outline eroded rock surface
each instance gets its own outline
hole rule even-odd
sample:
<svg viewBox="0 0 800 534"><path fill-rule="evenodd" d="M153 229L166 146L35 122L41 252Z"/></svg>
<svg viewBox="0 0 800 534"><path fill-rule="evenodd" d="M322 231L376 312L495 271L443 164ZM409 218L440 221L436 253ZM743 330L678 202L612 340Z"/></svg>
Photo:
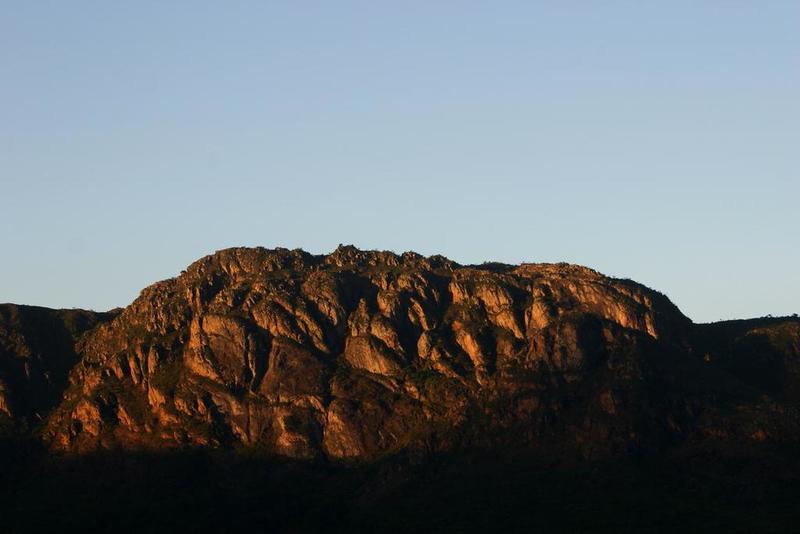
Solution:
<svg viewBox="0 0 800 534"><path fill-rule="evenodd" d="M195 262L178 277L149 286L129 307L111 316L81 315L82 327L68 329L58 351L28 350L9 321L17 308L0 309L0 411L10 417L40 413L44 438L51 447L75 452L103 447L147 448L244 445L287 457L364 460L403 450L435 451L505 442L528 448L563 442L587 452L622 452L695 438L768 440L796 431L797 414L785 411L784 400L798 398L800 323L793 319L737 326L693 325L664 295L628 280L611 279L587 268L564 264L542 264L461 266L443 257L366 251L343 245L328 256L315 256L299 250L242 248L224 250ZM51 400L39 405L22 383L51 391ZM56 319L39 330L62 332ZM64 384L47 386L56 374ZM767 371L754 375L759 361Z"/></svg>

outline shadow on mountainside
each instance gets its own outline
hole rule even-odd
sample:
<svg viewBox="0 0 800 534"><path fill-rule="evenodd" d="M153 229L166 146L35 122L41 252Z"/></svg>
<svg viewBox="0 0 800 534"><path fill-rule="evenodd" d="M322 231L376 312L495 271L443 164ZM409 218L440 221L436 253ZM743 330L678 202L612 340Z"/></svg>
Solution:
<svg viewBox="0 0 800 534"><path fill-rule="evenodd" d="M2 448L0 507L4 530L11 532L45 531L51 528L112 531L250 530L272 532L357 531L425 531L660 532L689 527L693 530L740 532L785 532L800 518L796 505L800 496L800 462L791 448L694 449L657 457L588 462L563 460L551 461L521 453L480 453L456 454L419 461L397 457L364 467L335 465L325 462L289 462L241 453L191 450L156 454L108 451L69 457L55 457L20 442L4 442Z"/></svg>

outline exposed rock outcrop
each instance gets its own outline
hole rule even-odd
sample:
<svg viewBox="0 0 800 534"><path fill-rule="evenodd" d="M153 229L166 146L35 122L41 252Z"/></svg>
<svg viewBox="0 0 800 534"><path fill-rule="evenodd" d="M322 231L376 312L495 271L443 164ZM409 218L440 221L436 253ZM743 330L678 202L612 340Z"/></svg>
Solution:
<svg viewBox="0 0 800 534"><path fill-rule="evenodd" d="M609 278L587 268L564 264L543 264L462 266L442 257L367 251L344 245L328 256L315 256L299 250L242 248L224 250L195 262L178 277L149 286L129 307L115 314L37 310L36 336L52 345L31 341L24 316L35 312L10 305L0 310L0 412L11 418L40 416L44 438L51 447L72 451L109 447L146 448L246 445L279 456L363 460L403 450L435 451L463 447L485 447L501 441L531 449L555 442L591 454L622 452L693 439L772 439L798 431L797 414L783 409L783 401L800 396L800 322L791 318L733 325L694 325L662 294L630 281Z"/></svg>

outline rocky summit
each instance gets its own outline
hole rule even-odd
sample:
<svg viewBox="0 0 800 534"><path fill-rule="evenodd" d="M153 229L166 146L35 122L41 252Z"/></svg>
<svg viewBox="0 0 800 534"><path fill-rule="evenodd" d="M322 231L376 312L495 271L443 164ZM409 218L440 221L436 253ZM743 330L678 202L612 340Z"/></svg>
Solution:
<svg viewBox="0 0 800 534"><path fill-rule="evenodd" d="M329 255L313 255L298 249L233 248L199 259L177 277L148 286L129 307L104 313L76 310L56 310L9 304L0 306L0 419L5 436L24 436L51 457L70 458L107 451L143 453L208 450L254 451L274 461L305 462L309 465L371 465L394 458L428 459L467 454L522 454L530 458L575 458L607 461L687 450L782 446L800 438L800 321L796 316L694 325L665 295L629 280L607 277L591 269L570 264L460 265L444 257L360 250L342 245Z"/></svg>

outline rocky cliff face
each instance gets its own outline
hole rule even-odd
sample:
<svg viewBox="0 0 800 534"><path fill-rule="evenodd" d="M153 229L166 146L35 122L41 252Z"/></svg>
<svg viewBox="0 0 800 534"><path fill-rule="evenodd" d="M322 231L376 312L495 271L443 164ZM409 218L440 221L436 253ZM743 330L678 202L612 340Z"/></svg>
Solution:
<svg viewBox="0 0 800 534"><path fill-rule="evenodd" d="M201 259L176 278L154 284L121 313L101 316L87 312L36 311L48 319L35 327L48 347L24 343L18 307L3 308L0 326L0 410L12 417L42 416L42 434L48 446L73 452L99 448L254 447L276 456L362 461L402 451L425 453L500 444L523 448L566 447L594 455L662 447L680 441L710 439L771 440L797 432L797 417L786 402L799 394L800 322L790 319L736 324L694 325L663 295L631 281L608 278L590 269L566 264L543 264L462 266L440 256L364 251L344 246L324 257L297 250L246 248L229 249ZM30 393L46 389L44 398Z"/></svg>

